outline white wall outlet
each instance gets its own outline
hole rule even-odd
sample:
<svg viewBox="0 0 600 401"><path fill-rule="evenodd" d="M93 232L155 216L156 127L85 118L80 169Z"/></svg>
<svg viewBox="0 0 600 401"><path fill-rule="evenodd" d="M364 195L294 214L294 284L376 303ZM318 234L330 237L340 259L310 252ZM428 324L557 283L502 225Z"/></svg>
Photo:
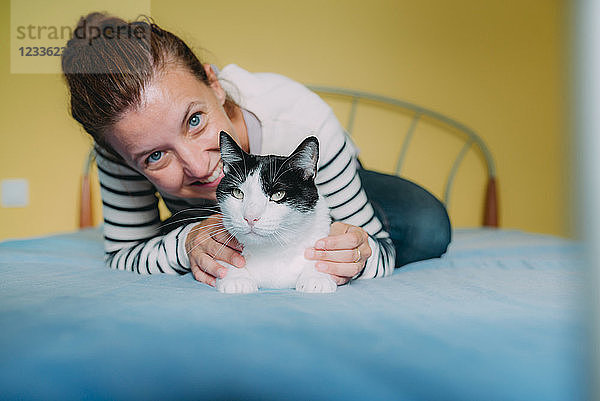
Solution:
<svg viewBox="0 0 600 401"><path fill-rule="evenodd" d="M26 207L29 203L29 183L27 179L5 179L1 180L0 189L0 205L7 208L12 207Z"/></svg>

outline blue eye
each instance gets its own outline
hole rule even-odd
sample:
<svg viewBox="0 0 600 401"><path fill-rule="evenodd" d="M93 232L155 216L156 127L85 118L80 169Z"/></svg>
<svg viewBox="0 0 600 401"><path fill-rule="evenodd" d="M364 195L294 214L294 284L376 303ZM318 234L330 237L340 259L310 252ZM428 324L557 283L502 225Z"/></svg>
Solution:
<svg viewBox="0 0 600 401"><path fill-rule="evenodd" d="M156 151L151 154L150 154L146 160L147 164L148 162L149 164L158 162L162 158L163 152L159 151Z"/></svg>
<svg viewBox="0 0 600 401"><path fill-rule="evenodd" d="M202 121L202 117L200 113L196 113L192 115L189 120L189 125L191 128L195 128L201 125Z"/></svg>

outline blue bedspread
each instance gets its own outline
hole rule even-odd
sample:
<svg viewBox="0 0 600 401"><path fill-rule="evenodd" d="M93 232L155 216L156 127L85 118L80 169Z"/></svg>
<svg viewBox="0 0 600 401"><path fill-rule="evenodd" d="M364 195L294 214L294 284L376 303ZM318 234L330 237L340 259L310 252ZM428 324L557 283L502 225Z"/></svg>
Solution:
<svg viewBox="0 0 600 401"><path fill-rule="evenodd" d="M390 278L358 281L338 289L335 294L317 295L299 294L292 290L265 291L249 295L223 295L187 276L143 276L104 268L100 232L96 229L76 233L0 243L0 399L261 399L315 400L319 399L480 400L571 400L583 399L585 359L584 320L580 298L585 286L580 246L561 238L501 230L469 230L456 232L448 254L441 259L415 263L398 270Z"/></svg>

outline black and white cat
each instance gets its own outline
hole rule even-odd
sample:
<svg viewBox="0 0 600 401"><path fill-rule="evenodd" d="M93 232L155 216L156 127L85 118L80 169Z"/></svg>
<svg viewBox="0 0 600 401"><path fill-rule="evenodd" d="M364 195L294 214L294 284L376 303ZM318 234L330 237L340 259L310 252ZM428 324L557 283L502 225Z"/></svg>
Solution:
<svg viewBox="0 0 600 401"><path fill-rule="evenodd" d="M216 197L223 216L223 225L244 247L242 253L246 260L245 268L237 268L224 263L229 268L225 278L217 280L216 286L219 291L227 293L243 293L256 292L260 288L292 288L304 292L324 293L336 291L337 286L330 275L315 270L315 261L306 260L303 255L306 248L313 247L317 240L329 235L330 223L329 210L323 198L319 196L315 182L319 152L319 143L316 137L306 138L289 157L271 155L263 156L249 154L242 150L226 132L220 132L220 151L225 175L217 187Z"/></svg>

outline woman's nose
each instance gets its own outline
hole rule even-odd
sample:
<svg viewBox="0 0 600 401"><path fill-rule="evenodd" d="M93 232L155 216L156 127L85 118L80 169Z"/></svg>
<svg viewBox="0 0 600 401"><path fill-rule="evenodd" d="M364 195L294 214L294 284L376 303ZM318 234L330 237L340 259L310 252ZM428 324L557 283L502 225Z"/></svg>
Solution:
<svg viewBox="0 0 600 401"><path fill-rule="evenodd" d="M200 179L205 177L206 175L210 173L210 158L208 152L204 151L199 151L187 150L183 153L179 153L182 160L182 163L185 174L191 177L198 178Z"/></svg>

